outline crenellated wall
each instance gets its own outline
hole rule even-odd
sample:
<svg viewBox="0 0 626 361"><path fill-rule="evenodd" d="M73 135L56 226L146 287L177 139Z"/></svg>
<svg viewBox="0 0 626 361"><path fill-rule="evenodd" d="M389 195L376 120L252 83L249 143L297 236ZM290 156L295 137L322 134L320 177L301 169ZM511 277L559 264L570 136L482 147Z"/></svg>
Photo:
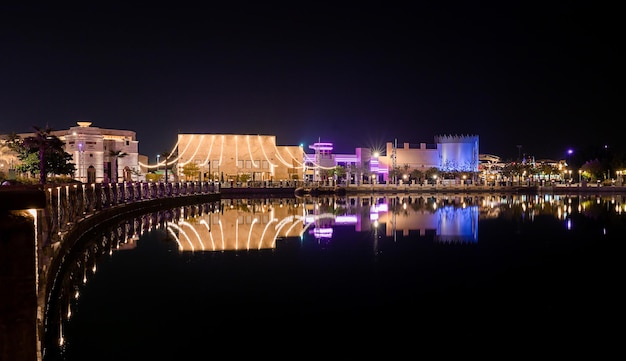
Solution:
<svg viewBox="0 0 626 361"><path fill-rule="evenodd" d="M443 171L454 171L477 172L479 163L479 137L475 135L441 135L434 138L435 144L420 143L419 145L405 142L400 146L396 146L393 142L388 142L386 146L386 155L379 158L380 166L391 170L394 165L394 156L395 158L395 166L402 170L408 169L409 172L416 169L421 171L425 171L431 168L436 168Z"/></svg>

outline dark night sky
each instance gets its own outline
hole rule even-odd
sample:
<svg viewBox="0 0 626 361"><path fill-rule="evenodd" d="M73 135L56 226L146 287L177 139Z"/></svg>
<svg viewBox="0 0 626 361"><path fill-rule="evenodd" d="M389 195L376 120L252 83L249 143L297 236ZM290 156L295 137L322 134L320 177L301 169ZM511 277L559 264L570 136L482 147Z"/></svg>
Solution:
<svg viewBox="0 0 626 361"><path fill-rule="evenodd" d="M336 142L336 152L352 152L355 147L379 147L390 141L432 144L435 134L480 135L480 152L500 155L506 159L516 157L519 149L540 158L563 159L566 149L598 144L618 145L622 135L614 128L624 120L622 86L618 87L618 51L624 41L618 37L618 11L597 2L545 2L496 5L473 2L439 2L435 5L394 5L390 2L232 2L195 7L145 7L81 5L63 8L0 5L0 134L31 131L33 125L65 130L79 120L91 120L95 127L136 130L140 152L152 158L174 146L177 133L224 133L276 135L278 145L310 144L318 140Z"/></svg>

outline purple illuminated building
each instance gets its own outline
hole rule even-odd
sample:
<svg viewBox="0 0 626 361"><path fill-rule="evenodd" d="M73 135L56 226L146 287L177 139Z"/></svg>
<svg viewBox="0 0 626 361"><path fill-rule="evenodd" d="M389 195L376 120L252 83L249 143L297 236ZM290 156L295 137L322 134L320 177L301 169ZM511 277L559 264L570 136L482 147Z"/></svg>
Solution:
<svg viewBox="0 0 626 361"><path fill-rule="evenodd" d="M403 143L399 147L397 141L386 143L386 154L379 153L368 148L356 148L354 154L333 154L333 143L318 142L308 147L315 152L311 154L305 154L305 177L310 181L326 181L330 170L337 166L343 166L346 170L346 178L351 184L401 182L408 179L407 175L416 170L423 173L432 168L447 172L456 172L477 173L479 165L479 137L475 135L441 135L435 137L434 142L430 144L424 143L415 144L411 143ZM400 175L400 179L391 179L392 169L396 169L395 175Z"/></svg>

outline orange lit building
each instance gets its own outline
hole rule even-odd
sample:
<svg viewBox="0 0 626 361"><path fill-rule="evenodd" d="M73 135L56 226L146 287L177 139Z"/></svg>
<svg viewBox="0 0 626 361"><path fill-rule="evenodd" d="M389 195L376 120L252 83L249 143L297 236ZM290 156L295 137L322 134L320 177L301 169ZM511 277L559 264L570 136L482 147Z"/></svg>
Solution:
<svg viewBox="0 0 626 361"><path fill-rule="evenodd" d="M178 154L172 155L167 164L176 163L179 177L182 177L185 165L193 163L197 166L200 180L239 181L243 179L247 181L283 181L302 180L304 167L304 151L301 146L276 146L276 136L264 135L206 134L179 134L176 149Z"/></svg>

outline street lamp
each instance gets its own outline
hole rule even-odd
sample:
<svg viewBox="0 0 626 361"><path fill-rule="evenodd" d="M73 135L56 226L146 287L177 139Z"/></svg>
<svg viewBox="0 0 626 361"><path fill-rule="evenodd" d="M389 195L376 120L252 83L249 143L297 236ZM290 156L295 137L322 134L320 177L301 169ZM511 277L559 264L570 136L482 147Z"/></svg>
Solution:
<svg viewBox="0 0 626 361"><path fill-rule="evenodd" d="M581 179L582 171L580 168L578 171L579 179L578 177L578 181L579 185L581 183Z"/></svg>
<svg viewBox="0 0 626 361"><path fill-rule="evenodd" d="M160 154L157 154L157 158L156 173L158 177L160 166Z"/></svg>
<svg viewBox="0 0 626 361"><path fill-rule="evenodd" d="M79 178L81 182L86 183L86 181L82 179L85 175L85 171L84 148L84 144L81 140L78 144L79 156L80 167L79 168Z"/></svg>
<svg viewBox="0 0 626 361"><path fill-rule="evenodd" d="M572 181L572 178L571 173L572 175L572 170L570 170L572 169L568 170L569 176L569 182L571 185Z"/></svg>

